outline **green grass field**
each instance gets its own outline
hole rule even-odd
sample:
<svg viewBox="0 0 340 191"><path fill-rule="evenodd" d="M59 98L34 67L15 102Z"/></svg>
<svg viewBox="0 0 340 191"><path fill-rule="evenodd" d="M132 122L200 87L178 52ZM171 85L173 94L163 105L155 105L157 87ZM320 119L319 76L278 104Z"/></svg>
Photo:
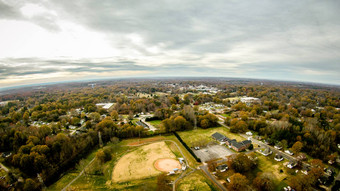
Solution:
<svg viewBox="0 0 340 191"><path fill-rule="evenodd" d="M246 139L237 134L233 133L232 133L225 127L220 126L222 127L220 127L216 127L207 129L203 129L199 128L196 130L187 131L179 132L178 133L185 143L190 147L192 147L195 143L200 142L205 142L207 143L214 140L211 135L215 133L216 132L218 132L232 139L236 139L238 141L242 141Z"/></svg>
<svg viewBox="0 0 340 191"><path fill-rule="evenodd" d="M115 147L113 154L112 152L113 159L103 164L102 168L105 173L98 175L91 174L83 175L74 182L68 189L81 190L126 190L130 191L139 190L156 190L157 176L138 180L134 180L122 183L115 183L111 181L112 176L112 172L114 167L116 163L121 157L130 152L138 148L137 146L127 146L137 142L150 139L151 138L147 138L141 139L136 138L130 139L123 140L116 145L112 143L108 143L106 146ZM50 191L58 190L58 191L62 189L78 175L80 171L76 169L71 169L64 174L59 180L47 188L46 190L52 190ZM156 138L163 138L169 140L175 141L178 145L187 159L191 167L197 167L198 164L190 154L178 140L175 136L171 135L172 136L162 136ZM177 157L182 157L177 147L172 143L168 141L165 141L166 144L170 149ZM99 149L94 149L85 159L88 163L94 158L96 153ZM179 176L177 175L171 177L173 180Z"/></svg>
<svg viewBox="0 0 340 191"><path fill-rule="evenodd" d="M61 190L63 188L77 176L80 172L81 171L75 168L73 169L71 169L64 174L58 181L48 187L47 190ZM90 153L85 159L85 160L87 164L94 158L97 151L97 149L96 149Z"/></svg>
<svg viewBox="0 0 340 191"><path fill-rule="evenodd" d="M159 128L160 123L161 125L162 120L154 120L152 121L146 121L149 123L154 126L154 127Z"/></svg>
<svg viewBox="0 0 340 191"><path fill-rule="evenodd" d="M229 117L231 115L227 114L223 113L224 114L219 114L224 117Z"/></svg>
<svg viewBox="0 0 340 191"><path fill-rule="evenodd" d="M272 175L275 187L275 190L282 190L283 187L287 185L286 181L285 180L291 176L287 171L291 169L286 168L283 164L288 160L284 160L279 162L274 160L274 154L267 156L267 157L262 155L258 153L256 153L256 157L258 158L257 164L259 165L252 172L248 173L248 174L247 178L252 181L256 176L258 172L267 172L272 173ZM283 172L281 173L280 171L282 168Z"/></svg>
<svg viewBox="0 0 340 191"><path fill-rule="evenodd" d="M195 190L204 191L212 191L218 190L213 184L210 180L207 179L201 171L198 170L185 177L178 182L176 186L176 190L181 191Z"/></svg>

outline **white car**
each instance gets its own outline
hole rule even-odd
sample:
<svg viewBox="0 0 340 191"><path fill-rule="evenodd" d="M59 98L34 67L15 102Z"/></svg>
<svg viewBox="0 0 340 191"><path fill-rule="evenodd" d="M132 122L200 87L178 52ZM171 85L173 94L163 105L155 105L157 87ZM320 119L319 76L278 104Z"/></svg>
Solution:
<svg viewBox="0 0 340 191"><path fill-rule="evenodd" d="M286 153L292 156L293 155L295 154L289 150L285 150L285 154Z"/></svg>

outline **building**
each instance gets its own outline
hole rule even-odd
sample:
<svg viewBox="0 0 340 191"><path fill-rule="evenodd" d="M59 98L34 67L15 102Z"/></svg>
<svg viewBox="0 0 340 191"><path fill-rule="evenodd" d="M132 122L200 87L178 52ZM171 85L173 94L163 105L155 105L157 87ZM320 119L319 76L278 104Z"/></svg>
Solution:
<svg viewBox="0 0 340 191"><path fill-rule="evenodd" d="M247 104L245 105L250 105L252 103L260 103L260 99L259 98L251 97L244 97L240 98L240 100L241 102Z"/></svg>
<svg viewBox="0 0 340 191"><path fill-rule="evenodd" d="M283 156L279 154L276 154L274 158L274 160L279 161L280 161L284 160Z"/></svg>
<svg viewBox="0 0 340 191"><path fill-rule="evenodd" d="M282 148L282 146L278 144L277 144L273 147L279 150L283 149Z"/></svg>
<svg viewBox="0 0 340 191"><path fill-rule="evenodd" d="M294 161L290 161L287 165L287 167L292 169L293 168L297 166L297 163Z"/></svg>
<svg viewBox="0 0 340 191"><path fill-rule="evenodd" d="M249 131L245 133L247 134L245 135L252 136L252 132Z"/></svg>
<svg viewBox="0 0 340 191"><path fill-rule="evenodd" d="M101 107L104 109L109 109L110 108L115 104L113 103L97 103L96 106Z"/></svg>
<svg viewBox="0 0 340 191"><path fill-rule="evenodd" d="M214 139L220 142L220 143L224 143L228 145L229 147L234 149L235 150L239 152L244 150L248 148L251 144L252 143L251 140L246 140L239 142L236 141L236 139L231 139L217 132L212 135L213 139Z"/></svg>
<svg viewBox="0 0 340 191"><path fill-rule="evenodd" d="M289 150L285 150L285 154L286 153L290 155L294 155L294 153Z"/></svg>
<svg viewBox="0 0 340 191"><path fill-rule="evenodd" d="M234 138L233 140L227 141L228 145L235 150L239 152L245 150L251 145L251 141L250 140L246 140L239 142L237 142Z"/></svg>
<svg viewBox="0 0 340 191"><path fill-rule="evenodd" d="M271 148L266 148L266 149L259 151L262 155L267 156L273 153L272 152L270 149Z"/></svg>
<svg viewBox="0 0 340 191"><path fill-rule="evenodd" d="M228 137L226 137L223 135L217 132L212 135L213 139L215 139L217 141L221 142L225 142L227 138Z"/></svg>
<svg viewBox="0 0 340 191"><path fill-rule="evenodd" d="M309 170L310 172L310 167L308 166L304 166L302 170L301 171L303 174L308 175Z"/></svg>
<svg viewBox="0 0 340 191"><path fill-rule="evenodd" d="M220 165L216 167L216 171L223 172L225 172L228 168L227 164L224 164Z"/></svg>

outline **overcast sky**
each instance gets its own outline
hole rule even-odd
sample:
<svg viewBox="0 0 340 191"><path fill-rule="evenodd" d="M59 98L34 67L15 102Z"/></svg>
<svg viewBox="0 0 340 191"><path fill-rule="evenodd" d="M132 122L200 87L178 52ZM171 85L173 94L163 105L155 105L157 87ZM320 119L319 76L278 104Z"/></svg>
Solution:
<svg viewBox="0 0 340 191"><path fill-rule="evenodd" d="M47 82L72 80L144 76L220 76L319 82L340 85L340 1L287 0L283 1L269 0L249 0L245 1L235 0L216 0L212 1L190 0L143 0L53 0L0 0L0 87Z"/></svg>

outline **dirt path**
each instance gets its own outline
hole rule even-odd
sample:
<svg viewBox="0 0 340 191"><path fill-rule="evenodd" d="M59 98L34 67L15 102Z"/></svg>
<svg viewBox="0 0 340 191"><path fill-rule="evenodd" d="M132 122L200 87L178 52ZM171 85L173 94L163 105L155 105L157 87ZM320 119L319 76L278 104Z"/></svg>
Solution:
<svg viewBox="0 0 340 191"><path fill-rule="evenodd" d="M84 168L78 175L78 176L74 178L71 182L62 189L62 191L66 191L67 188L74 182L83 174L85 170L95 159L94 157Z"/></svg>

